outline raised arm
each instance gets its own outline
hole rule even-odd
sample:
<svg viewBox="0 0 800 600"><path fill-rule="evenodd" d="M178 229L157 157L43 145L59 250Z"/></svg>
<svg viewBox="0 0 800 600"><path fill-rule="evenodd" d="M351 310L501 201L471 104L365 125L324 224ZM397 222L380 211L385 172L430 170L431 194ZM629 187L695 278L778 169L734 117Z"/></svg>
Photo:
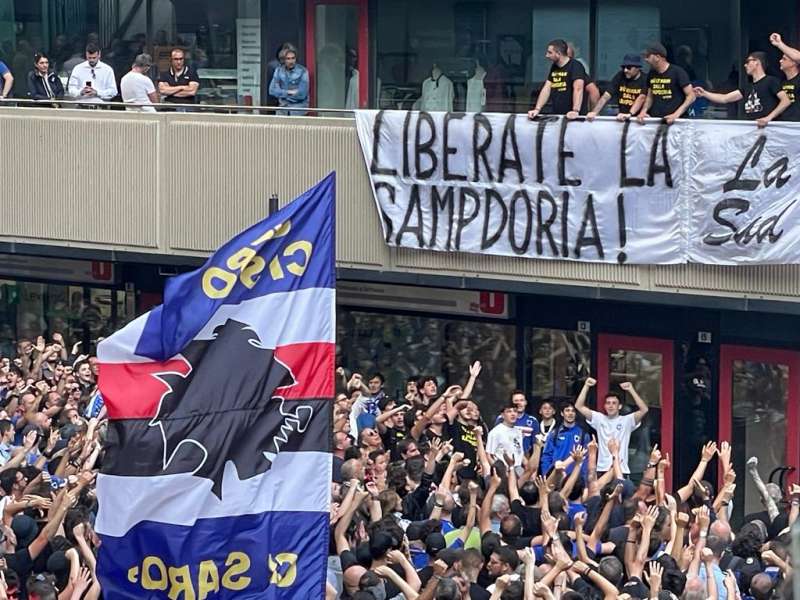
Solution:
<svg viewBox="0 0 800 600"><path fill-rule="evenodd" d="M586 451L582 446L578 445L573 448L571 453L571 457L573 460L573 469L560 491L562 498L567 499L571 493L578 479L581 475L582 465L586 456Z"/></svg>
<svg viewBox="0 0 800 600"><path fill-rule="evenodd" d="M716 442L711 441L706 443L701 450L701 457L697 466L688 483L679 489L677 494L681 502L686 502L691 495L694 488L694 481L699 481L703 479L708 464L717 451L717 447Z"/></svg>
<svg viewBox="0 0 800 600"><path fill-rule="evenodd" d="M774 499L770 496L762 479L758 471L758 458L754 456L747 461L747 469L758 491L762 501L767 509L770 521L773 521L779 513L779 510Z"/></svg>
<svg viewBox="0 0 800 600"><path fill-rule="evenodd" d="M631 395L637 407L637 411L633 413L634 418L636 423L639 424L650 409L647 404L640 396L631 382L624 382L620 384L620 388Z"/></svg>
<svg viewBox="0 0 800 600"><path fill-rule="evenodd" d="M780 34L776 33L772 33L769 39L771 44L796 63L800 63L800 51L784 43Z"/></svg>
<svg viewBox="0 0 800 600"><path fill-rule="evenodd" d="M592 411L586 406L586 402L590 389L595 386L597 382L594 378L588 377L585 381L581 390L576 400L575 408L587 421L591 421L592 416L591 415Z"/></svg>
<svg viewBox="0 0 800 600"><path fill-rule="evenodd" d="M481 536L491 531L491 507L493 499L500 485L502 480L497 474L494 468L492 468L492 473L489 485L480 508L479 517L479 527Z"/></svg>
<svg viewBox="0 0 800 600"><path fill-rule="evenodd" d="M587 515L585 511L582 511L574 515L573 521L576 540L575 540L578 558L582 561L593 566L597 566L598 563L590 559L587 550L584 534L584 527Z"/></svg>
<svg viewBox="0 0 800 600"><path fill-rule="evenodd" d="M475 361L470 367L468 380L463 389L461 399L466 400L470 398L476 382L482 368L480 361Z"/></svg>
<svg viewBox="0 0 800 600"><path fill-rule="evenodd" d="M617 501L621 496L623 486L619 483L610 495L603 507L591 535L590 534L589 543L590 547L595 547L597 543L601 540L607 526L610 517L611 511Z"/></svg>

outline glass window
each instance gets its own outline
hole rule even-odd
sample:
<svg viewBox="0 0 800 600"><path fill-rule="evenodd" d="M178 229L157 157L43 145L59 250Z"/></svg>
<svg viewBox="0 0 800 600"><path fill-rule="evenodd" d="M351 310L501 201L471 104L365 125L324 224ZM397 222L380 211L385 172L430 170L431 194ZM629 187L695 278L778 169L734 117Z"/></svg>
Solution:
<svg viewBox="0 0 800 600"><path fill-rule="evenodd" d="M562 400L576 398L584 379L588 376L591 358L591 341L588 335L580 332L556 329L531 328L525 333L528 344L528 354L530 358L530 377L532 397L537 405L547 399L553 399L557 403Z"/></svg>
<svg viewBox="0 0 800 600"><path fill-rule="evenodd" d="M630 435L628 464L631 472L631 478L636 481L640 479L648 461L650 452L654 444L661 444L661 402L663 375L663 357L660 353L612 348L609 352L609 391L618 394L621 399L625 399L627 393L621 389L620 384L624 382L635 382L637 392L648 405L650 409L638 428ZM636 411L635 402L623 400L624 405L621 412L625 415Z"/></svg>
<svg viewBox="0 0 800 600"><path fill-rule="evenodd" d="M359 74L357 68L357 58L359 11L358 5L352 4L315 5L315 59L316 77L314 78L316 106L323 108L357 108L359 95Z"/></svg>
<svg viewBox="0 0 800 600"><path fill-rule="evenodd" d="M526 75L531 55L531 6L529 2L496 0L478 3L471 3L454 0L431 2L424 0L384 0L376 5L376 24L372 31L377 47L376 96L379 108L471 111L520 111L527 108L530 100L530 87Z"/></svg>
<svg viewBox="0 0 800 600"><path fill-rule="evenodd" d="M493 417L516 386L516 363L515 330L513 325L483 322L453 320L421 316L388 315L355 311L339 311L337 321L337 342L338 364L350 370L366 374L378 370L386 377L386 391L390 396L403 397L406 377L429 375L437 376L441 385L467 382L469 364L475 360L480 360L483 368L472 395L486 417Z"/></svg>
<svg viewBox="0 0 800 600"><path fill-rule="evenodd" d="M104 61L114 69L118 82L129 70L135 56L143 52L151 53L155 63L151 78L170 68L170 52L174 46L186 50L187 63L198 69L201 80L200 101L217 103L260 103L261 65L260 0L117 0L113 1L73 0L66 2L38 2L0 0L0 59L8 65L15 77L14 95L24 97L27 93L27 73L31 70L33 53L41 50L49 54L53 70L66 82L73 67L85 59L84 53L87 42L94 42L101 48Z"/></svg>
<svg viewBox="0 0 800 600"><path fill-rule="evenodd" d="M717 0L692 4L690 10L686 5L665 0L599 0L597 6L596 31L596 79L606 84L620 69L621 61L626 54L640 54L646 45L655 41L662 42L667 51L669 61L685 69L694 84L721 91L729 91L739 87L740 41L740 27L737 9L732 9L730 3ZM708 117L726 117L729 109L723 105L712 105L701 99L693 107L694 115Z"/></svg>
<svg viewBox="0 0 800 600"><path fill-rule="evenodd" d="M531 63L532 81L541 82L545 80L549 72L552 63L544 58L548 42L556 38L561 38L571 44L574 51L574 58L582 63L587 72L591 74L591 66L589 62L590 36L589 0L569 0L552 4L537 6L533 9L532 28L533 49Z"/></svg>
<svg viewBox="0 0 800 600"><path fill-rule="evenodd" d="M734 360L732 367L732 443L735 464L742 464L752 456L758 457L761 475L765 482L772 469L785 464L786 448L786 414L788 398L789 367L782 364L741 360ZM757 490L751 478L747 476L736 489L733 504L736 520L740 521L744 515L764 510Z"/></svg>

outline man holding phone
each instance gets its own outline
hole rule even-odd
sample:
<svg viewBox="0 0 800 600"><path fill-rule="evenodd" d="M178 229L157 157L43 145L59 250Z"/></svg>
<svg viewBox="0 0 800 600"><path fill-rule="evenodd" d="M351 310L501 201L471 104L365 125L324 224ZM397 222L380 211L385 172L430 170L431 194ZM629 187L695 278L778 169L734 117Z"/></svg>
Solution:
<svg viewBox="0 0 800 600"><path fill-rule="evenodd" d="M69 78L67 89L68 97L83 103L92 104L101 104L113 100L118 93L114 71L112 67L100 60L101 52L98 46L93 43L88 43L85 52L86 60L75 66Z"/></svg>

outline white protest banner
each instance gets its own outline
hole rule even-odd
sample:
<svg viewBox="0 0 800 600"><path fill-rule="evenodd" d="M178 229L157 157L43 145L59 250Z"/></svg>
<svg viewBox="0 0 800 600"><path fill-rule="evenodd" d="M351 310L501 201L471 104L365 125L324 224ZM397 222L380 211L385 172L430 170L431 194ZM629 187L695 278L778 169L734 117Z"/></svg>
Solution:
<svg viewBox="0 0 800 600"><path fill-rule="evenodd" d="M694 122L693 143L690 156L691 165L688 203L689 261L710 264L797 264L800 260L800 178L796 176L793 162L800 158L800 129L791 125L771 124L766 129L757 129L750 123L710 122Z"/></svg>
<svg viewBox="0 0 800 600"><path fill-rule="evenodd" d="M525 115L358 111L357 128L387 244L405 248L479 253L536 258L640 264L671 264L692 261L716 264L800 262L800 247L795 243L797 234L785 230L796 221L798 185L788 157L800 155L800 140L792 126L773 124L761 131L754 124L734 122L680 121L671 126L653 121L643 125L603 118L592 122L547 116L530 122Z"/></svg>

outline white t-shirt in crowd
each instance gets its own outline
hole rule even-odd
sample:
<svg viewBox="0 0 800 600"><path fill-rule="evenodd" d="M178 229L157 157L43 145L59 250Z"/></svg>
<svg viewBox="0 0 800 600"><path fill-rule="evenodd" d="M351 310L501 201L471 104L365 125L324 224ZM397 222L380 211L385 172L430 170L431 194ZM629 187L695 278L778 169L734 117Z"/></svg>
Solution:
<svg viewBox="0 0 800 600"><path fill-rule="evenodd" d="M597 472L604 472L611 469L613 463L611 455L608 449L608 441L614 437L619 443L619 452L621 469L624 474L630 474L628 463L628 450L631 433L639 427L640 423L636 423L633 413L625 415L619 415L613 419L602 413L591 411L591 419L586 422L597 431L599 451L598 453Z"/></svg>
<svg viewBox="0 0 800 600"><path fill-rule="evenodd" d="M123 102L141 105L153 105L148 94L155 92L155 87L153 81L144 74L133 71L131 71L122 78L121 83L121 94ZM127 108L127 110L133 110L147 112L157 112L153 106L140 106Z"/></svg>
<svg viewBox="0 0 800 600"><path fill-rule="evenodd" d="M522 430L515 426L510 427L501 422L497 425L489 432L486 445L486 451L498 459L502 460L504 453L513 456L515 466L519 466L523 464L524 451L523 450L523 434Z"/></svg>

